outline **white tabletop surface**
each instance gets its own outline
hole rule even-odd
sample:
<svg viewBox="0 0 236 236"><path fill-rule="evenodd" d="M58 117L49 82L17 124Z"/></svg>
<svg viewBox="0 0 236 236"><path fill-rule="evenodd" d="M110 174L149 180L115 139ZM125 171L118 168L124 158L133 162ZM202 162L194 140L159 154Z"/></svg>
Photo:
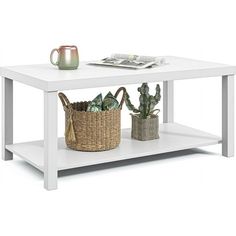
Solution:
<svg viewBox="0 0 236 236"><path fill-rule="evenodd" d="M105 66L100 66L88 65L87 62L80 62L79 68L76 70L60 70L56 67L50 64L34 65L28 65L4 67L0 68L0 75L46 91L52 91L72 89L96 87L119 85L142 83L143 82L154 82L170 80L198 78L236 74L236 66L232 66L223 64L182 58L169 56L165 57L167 64L158 67L145 69L131 69L117 68Z"/></svg>

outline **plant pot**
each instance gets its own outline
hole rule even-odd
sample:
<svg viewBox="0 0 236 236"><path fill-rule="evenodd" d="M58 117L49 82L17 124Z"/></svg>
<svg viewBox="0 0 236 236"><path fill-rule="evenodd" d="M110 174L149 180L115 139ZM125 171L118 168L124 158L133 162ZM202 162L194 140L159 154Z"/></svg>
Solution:
<svg viewBox="0 0 236 236"><path fill-rule="evenodd" d="M131 137L138 140L143 141L157 139L159 138L159 119L158 115L153 115L149 118L145 119L142 119L137 116L132 114L132 126Z"/></svg>

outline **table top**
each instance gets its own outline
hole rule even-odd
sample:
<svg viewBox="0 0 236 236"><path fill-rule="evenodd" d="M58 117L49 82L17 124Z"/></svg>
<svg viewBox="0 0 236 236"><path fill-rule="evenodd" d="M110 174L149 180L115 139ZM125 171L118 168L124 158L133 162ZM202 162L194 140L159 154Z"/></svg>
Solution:
<svg viewBox="0 0 236 236"><path fill-rule="evenodd" d="M76 70L60 70L55 66L48 64L14 66L4 67L0 68L0 75L7 78L47 91L53 91L73 89L110 86L141 83L144 82L155 82L172 80L196 78L211 77L236 74L236 66L232 66L218 63L183 58L170 56L163 56L166 60L167 64L155 68L139 69L113 68L115 67L89 65L85 62L80 62L79 68Z"/></svg>

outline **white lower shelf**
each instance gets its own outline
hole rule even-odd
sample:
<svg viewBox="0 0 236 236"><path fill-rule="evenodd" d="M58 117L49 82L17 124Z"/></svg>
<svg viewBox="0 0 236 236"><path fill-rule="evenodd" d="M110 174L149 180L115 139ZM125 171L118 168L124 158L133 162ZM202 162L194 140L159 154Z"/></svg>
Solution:
<svg viewBox="0 0 236 236"><path fill-rule="evenodd" d="M62 170L110 162L152 155L176 151L193 148L221 143L221 138L214 135L175 123L160 124L160 139L149 141L139 141L130 138L131 134L130 128L122 130L122 137L120 145L118 148L112 150L101 152L83 152L70 150L66 146L63 138L58 138L58 170ZM44 159L43 155L44 151L43 149L44 145L43 140L39 141L35 141L10 145L5 146L8 150L19 156L32 165L42 171L44 170Z"/></svg>

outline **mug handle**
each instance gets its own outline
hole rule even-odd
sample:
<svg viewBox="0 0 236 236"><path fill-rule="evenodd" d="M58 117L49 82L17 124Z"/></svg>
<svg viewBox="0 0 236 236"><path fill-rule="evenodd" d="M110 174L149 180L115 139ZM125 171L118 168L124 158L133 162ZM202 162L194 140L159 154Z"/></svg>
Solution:
<svg viewBox="0 0 236 236"><path fill-rule="evenodd" d="M50 61L53 65L57 66L58 64L58 58L56 62L53 61L53 56L54 52L57 52L59 55L59 50L57 49L53 49L51 52L50 57Z"/></svg>

